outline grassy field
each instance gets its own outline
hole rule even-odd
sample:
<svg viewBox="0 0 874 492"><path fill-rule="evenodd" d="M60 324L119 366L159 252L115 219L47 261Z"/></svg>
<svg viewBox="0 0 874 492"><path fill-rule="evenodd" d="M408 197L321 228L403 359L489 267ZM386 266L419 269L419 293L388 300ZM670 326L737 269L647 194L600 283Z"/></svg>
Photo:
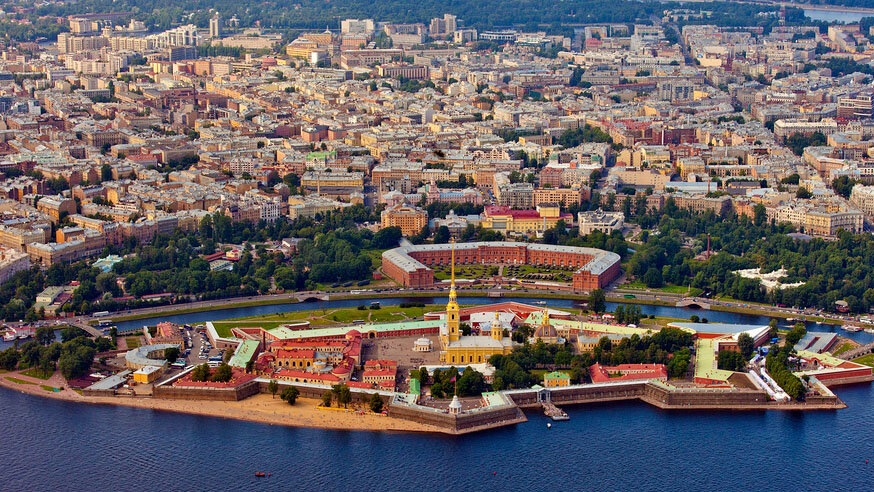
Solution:
<svg viewBox="0 0 874 492"><path fill-rule="evenodd" d="M874 354L868 354L861 357L851 360L854 362L865 365L870 367L874 367Z"/></svg>
<svg viewBox="0 0 874 492"><path fill-rule="evenodd" d="M837 356L849 350L854 349L855 345L851 343L845 342L832 352L832 355Z"/></svg>
<svg viewBox="0 0 874 492"><path fill-rule="evenodd" d="M646 285L639 281L621 285L619 288L633 290L647 290L655 292L662 292L672 294L686 295L697 296L703 291L698 288L692 288L691 290L686 286L668 285L658 288L648 288Z"/></svg>
<svg viewBox="0 0 874 492"><path fill-rule="evenodd" d="M356 320L362 320L375 323L404 321L423 317L428 312L444 310L445 306L439 305L427 305L423 307L410 307L386 306L379 309L372 309L360 310L356 308L322 309L274 314L270 315L231 319L212 322L221 337L230 336L230 330L235 327L259 327L270 330L291 321L308 320L313 327L322 326L339 326L352 324Z"/></svg>
<svg viewBox="0 0 874 492"><path fill-rule="evenodd" d="M367 256L371 258L372 263L372 267L375 271L381 267L382 253L387 250L374 249L369 250L365 250L364 252Z"/></svg>
<svg viewBox="0 0 874 492"><path fill-rule="evenodd" d="M141 344L140 337L138 336L130 336L125 338L127 344L128 350L138 348Z"/></svg>
<svg viewBox="0 0 874 492"><path fill-rule="evenodd" d="M44 380L48 380L52 376L51 372L47 373L37 368L32 368L25 371L20 372L27 376L35 378Z"/></svg>
<svg viewBox="0 0 874 492"><path fill-rule="evenodd" d="M469 266L456 266L455 272L456 278L471 279L483 278L489 276L489 266L477 265L471 265ZM451 268L448 266L433 266L435 280L446 280L451 278ZM491 273L495 273L493 269Z"/></svg>
<svg viewBox="0 0 874 492"><path fill-rule="evenodd" d="M41 388L49 392L55 392L56 388L51 386L45 385L40 385Z"/></svg>
<svg viewBox="0 0 874 492"><path fill-rule="evenodd" d="M35 383L23 380L22 379L9 376L8 376L4 378L16 384L33 385L37 384Z"/></svg>
<svg viewBox="0 0 874 492"><path fill-rule="evenodd" d="M544 377L545 374L549 371L545 369L533 369L529 371L529 372L533 378L537 381L538 381L538 384L542 384Z"/></svg>

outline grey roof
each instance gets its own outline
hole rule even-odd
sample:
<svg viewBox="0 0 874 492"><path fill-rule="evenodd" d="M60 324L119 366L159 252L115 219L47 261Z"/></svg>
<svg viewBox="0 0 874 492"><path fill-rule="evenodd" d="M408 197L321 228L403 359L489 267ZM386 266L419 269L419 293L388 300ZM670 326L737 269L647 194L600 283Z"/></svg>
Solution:
<svg viewBox="0 0 874 492"><path fill-rule="evenodd" d="M132 372L129 370L125 370L96 382L85 389L90 390L112 390L125 383L127 377Z"/></svg>
<svg viewBox="0 0 874 492"><path fill-rule="evenodd" d="M838 335L836 333L822 332L808 332L794 347L796 351L804 350L816 353L822 353L834 342Z"/></svg>
<svg viewBox="0 0 874 492"><path fill-rule="evenodd" d="M165 359L157 359L148 357L151 352L162 351L174 347L179 348L179 344L161 344L145 345L129 351L124 355L127 362L140 366L149 365L162 365Z"/></svg>
<svg viewBox="0 0 874 492"><path fill-rule="evenodd" d="M672 322L669 326L691 329L698 333L719 334L734 334L767 327L767 325L753 325L741 324L719 323L704 323L682 322Z"/></svg>

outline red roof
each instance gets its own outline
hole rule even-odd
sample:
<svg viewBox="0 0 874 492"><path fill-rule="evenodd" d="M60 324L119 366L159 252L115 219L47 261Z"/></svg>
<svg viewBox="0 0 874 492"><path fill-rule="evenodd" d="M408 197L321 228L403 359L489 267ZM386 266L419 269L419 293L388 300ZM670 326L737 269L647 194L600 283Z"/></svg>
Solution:
<svg viewBox="0 0 874 492"><path fill-rule="evenodd" d="M294 370L283 369L274 373L275 376L279 378L295 378L315 380L330 382L339 382L340 380L338 377L332 374L320 374Z"/></svg>
<svg viewBox="0 0 874 492"><path fill-rule="evenodd" d="M276 358L287 359L313 359L315 355L315 351L311 350L277 350L275 353Z"/></svg>
<svg viewBox="0 0 874 492"><path fill-rule="evenodd" d="M372 370L365 370L362 375L364 377L389 376L396 376L396 369L374 369Z"/></svg>
<svg viewBox="0 0 874 492"><path fill-rule="evenodd" d="M614 366L602 366L597 363L589 367L589 372L593 383L613 382L650 379L667 379L667 371L665 366L661 364L625 364ZM610 376L618 373L622 376Z"/></svg>
<svg viewBox="0 0 874 492"><path fill-rule="evenodd" d="M369 360L364 363L365 368L368 368L376 366L389 367L397 367L398 363L396 361L388 360Z"/></svg>

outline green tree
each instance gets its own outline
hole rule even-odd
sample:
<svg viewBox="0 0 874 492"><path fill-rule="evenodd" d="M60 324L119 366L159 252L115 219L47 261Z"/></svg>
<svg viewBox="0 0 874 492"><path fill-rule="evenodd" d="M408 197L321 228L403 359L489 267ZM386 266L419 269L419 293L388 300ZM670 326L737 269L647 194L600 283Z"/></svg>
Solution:
<svg viewBox="0 0 874 492"><path fill-rule="evenodd" d="M435 232L433 240L435 244L443 244L448 242L450 238L450 232L447 226L439 226Z"/></svg>
<svg viewBox="0 0 874 492"><path fill-rule="evenodd" d="M327 407L331 407L332 400L333 396L332 391L328 390L323 393L321 398L321 402L322 406Z"/></svg>
<svg viewBox="0 0 874 492"><path fill-rule="evenodd" d="M221 363L213 375L212 380L216 382L226 382L230 381L233 375L232 369L227 363Z"/></svg>
<svg viewBox="0 0 874 492"><path fill-rule="evenodd" d="M590 309L599 314L604 312L606 308L606 299L605 292L601 289L594 289L591 293L588 305Z"/></svg>
<svg viewBox="0 0 874 492"><path fill-rule="evenodd" d="M334 386L337 388L336 393L338 405L341 404L346 408L351 401L351 391L349 387L344 384Z"/></svg>
<svg viewBox="0 0 874 492"><path fill-rule="evenodd" d="M272 395L274 399L277 392L279 387L278 382L274 379L268 383L268 390Z"/></svg>
<svg viewBox="0 0 874 492"><path fill-rule="evenodd" d="M382 412L383 406L383 402L381 397L377 393L373 393L369 403L370 410L375 413L379 413Z"/></svg>
<svg viewBox="0 0 874 492"><path fill-rule="evenodd" d="M34 338L39 344L44 345L48 345L55 341L55 333L53 327L38 327L35 333Z"/></svg>
<svg viewBox="0 0 874 492"><path fill-rule="evenodd" d="M198 382L202 382L210 380L210 369L206 363L204 363L194 368L191 373L191 377L192 381Z"/></svg>
<svg viewBox="0 0 874 492"><path fill-rule="evenodd" d="M283 390L281 395L281 399L292 405L296 402L296 400L299 395L299 391L295 386L290 386Z"/></svg>
<svg viewBox="0 0 874 492"><path fill-rule="evenodd" d="M164 351L164 357L169 363L173 363L179 358L180 352L179 348L175 347L170 347Z"/></svg>
<svg viewBox="0 0 874 492"><path fill-rule="evenodd" d="M649 288L657 288L663 285L662 275L660 269L655 267L650 267L646 272L643 277L643 281L645 285Z"/></svg>
<svg viewBox="0 0 874 492"><path fill-rule="evenodd" d="M741 333L738 337L738 346L741 354L745 360L749 360L752 355L754 348L754 341L750 335L746 333Z"/></svg>
<svg viewBox="0 0 874 492"><path fill-rule="evenodd" d="M112 172L112 168L109 164L105 164L101 166L100 176L102 182L110 181L113 179Z"/></svg>

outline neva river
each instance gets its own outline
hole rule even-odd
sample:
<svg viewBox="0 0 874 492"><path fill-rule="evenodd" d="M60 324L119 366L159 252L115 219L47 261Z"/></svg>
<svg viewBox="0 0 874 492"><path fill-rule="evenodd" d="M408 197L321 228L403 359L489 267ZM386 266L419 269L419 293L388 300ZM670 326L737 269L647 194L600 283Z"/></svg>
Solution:
<svg viewBox="0 0 874 492"><path fill-rule="evenodd" d="M538 413L528 413L529 422L515 427L461 437L292 428L123 407L88 405L44 399L0 388L0 453L4 469L0 490L258 490L520 490L748 490L765 487L772 490L870 490L874 471L874 386L867 384L835 389L850 408L838 411L812 412L666 412L639 402L568 407L570 422L557 422L548 430L546 418ZM723 313L643 306L645 312L685 317L694 313L725 322L768 322L766 318ZM255 314L252 310L289 311L289 307L259 306L241 312L193 313L176 322ZM496 302L492 299L463 298L462 303ZM572 301L549 301L554 308L568 307ZM321 304L300 304L296 309L314 309ZM254 472L273 473L271 478L255 478ZM864 341L872 336L861 333L852 336ZM401 301L382 299L384 306ZM421 302L443 302L438 298Z"/></svg>

